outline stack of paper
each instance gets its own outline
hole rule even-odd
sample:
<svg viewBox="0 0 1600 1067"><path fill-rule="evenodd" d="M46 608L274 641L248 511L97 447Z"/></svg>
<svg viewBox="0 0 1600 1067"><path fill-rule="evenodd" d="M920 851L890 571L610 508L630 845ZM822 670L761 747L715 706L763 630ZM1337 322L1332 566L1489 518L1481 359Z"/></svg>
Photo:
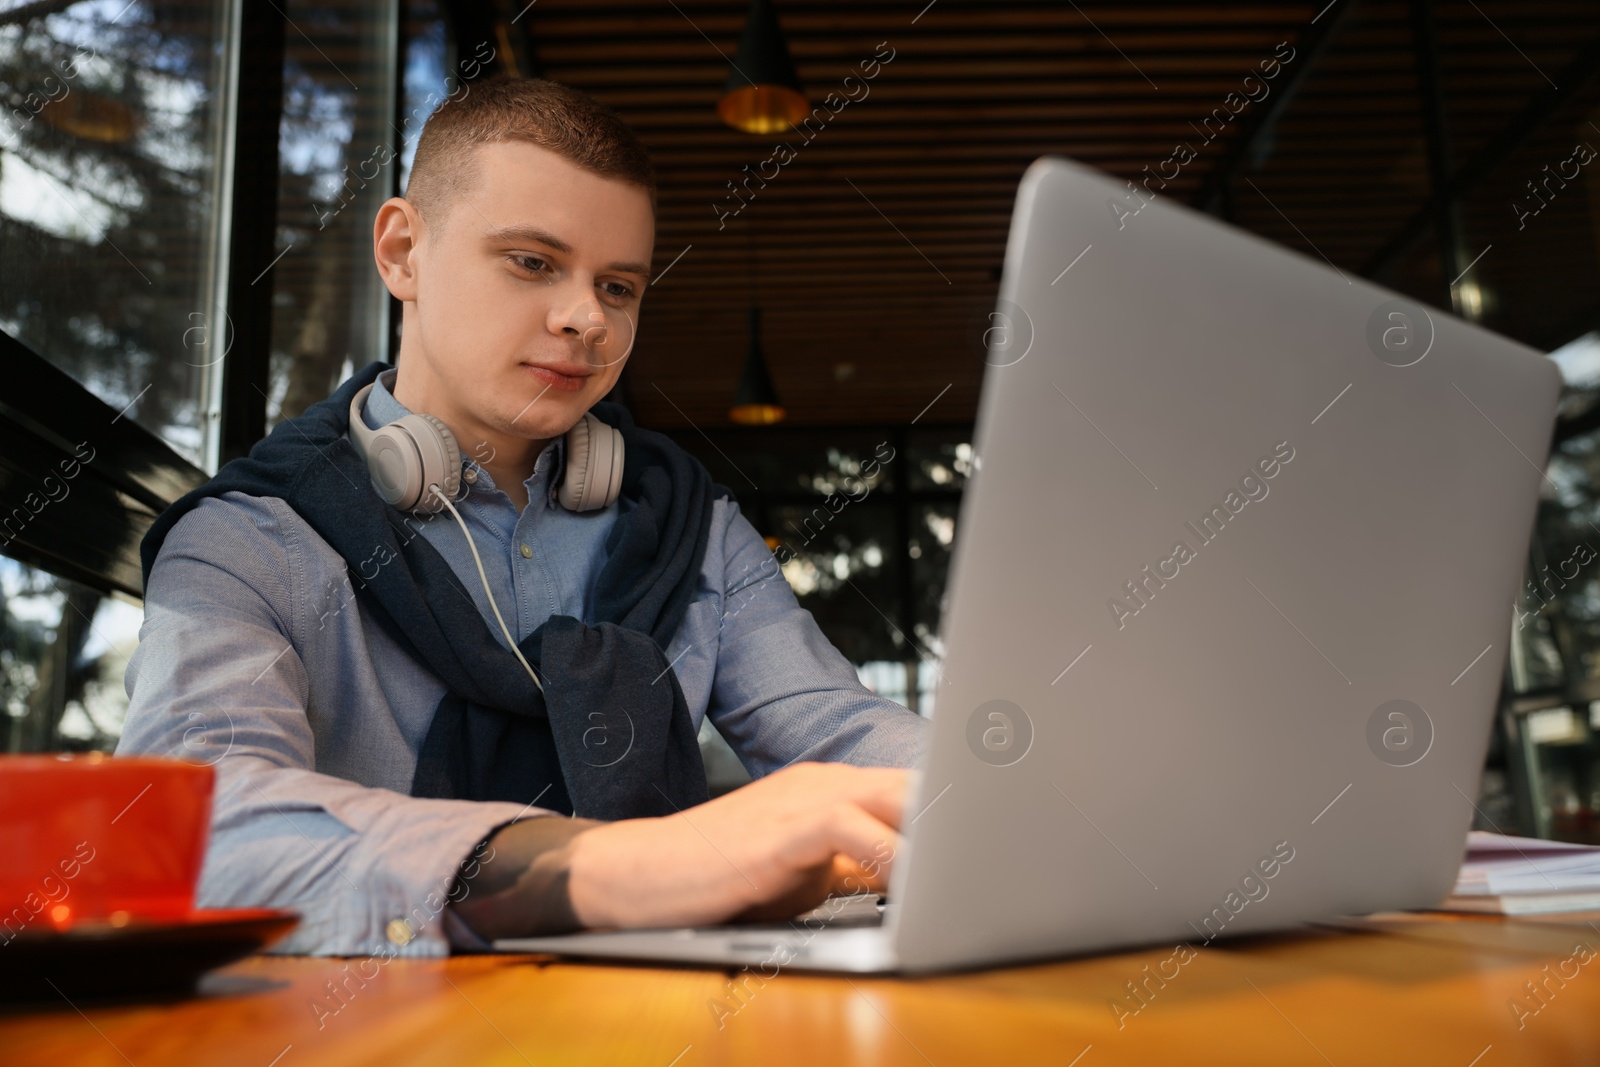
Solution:
<svg viewBox="0 0 1600 1067"><path fill-rule="evenodd" d="M1555 841L1514 837L1478 831L1468 833L1467 853L1453 893L1441 907L1445 910L1484 912L1515 915L1600 909L1600 848Z"/></svg>

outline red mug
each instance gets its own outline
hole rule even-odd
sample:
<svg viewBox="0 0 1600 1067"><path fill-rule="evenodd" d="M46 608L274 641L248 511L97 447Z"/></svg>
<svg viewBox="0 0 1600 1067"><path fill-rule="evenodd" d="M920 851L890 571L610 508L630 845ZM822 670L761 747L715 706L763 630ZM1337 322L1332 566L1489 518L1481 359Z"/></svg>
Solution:
<svg viewBox="0 0 1600 1067"><path fill-rule="evenodd" d="M86 920L103 920L119 926L132 919L173 919L190 915L208 838L215 773L211 766L164 758L113 758L99 752L82 755L0 755L0 945L25 932L61 930Z"/></svg>

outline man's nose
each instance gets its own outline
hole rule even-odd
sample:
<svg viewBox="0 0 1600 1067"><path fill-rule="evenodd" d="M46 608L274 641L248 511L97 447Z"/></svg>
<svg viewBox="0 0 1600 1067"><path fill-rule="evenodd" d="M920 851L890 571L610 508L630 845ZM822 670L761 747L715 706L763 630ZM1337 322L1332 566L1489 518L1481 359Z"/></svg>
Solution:
<svg viewBox="0 0 1600 1067"><path fill-rule="evenodd" d="M561 286L565 291L557 295L551 310L552 322L563 334L579 336L587 344L591 343L591 330L598 324L604 324L604 314L593 292L592 282L585 280L575 280L574 284Z"/></svg>

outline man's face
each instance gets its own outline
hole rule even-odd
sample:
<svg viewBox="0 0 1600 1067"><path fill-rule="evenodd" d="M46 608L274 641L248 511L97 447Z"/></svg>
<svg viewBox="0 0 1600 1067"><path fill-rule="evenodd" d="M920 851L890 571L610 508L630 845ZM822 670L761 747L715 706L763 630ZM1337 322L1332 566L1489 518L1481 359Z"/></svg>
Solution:
<svg viewBox="0 0 1600 1067"><path fill-rule="evenodd" d="M479 178L473 188L453 196L441 226L425 219L416 259L416 321L423 342L417 348L434 383L430 411L441 418L529 439L561 436L613 387L632 348L653 249L654 218L647 190L630 183L597 175L545 149L527 143L502 142L477 147Z"/></svg>

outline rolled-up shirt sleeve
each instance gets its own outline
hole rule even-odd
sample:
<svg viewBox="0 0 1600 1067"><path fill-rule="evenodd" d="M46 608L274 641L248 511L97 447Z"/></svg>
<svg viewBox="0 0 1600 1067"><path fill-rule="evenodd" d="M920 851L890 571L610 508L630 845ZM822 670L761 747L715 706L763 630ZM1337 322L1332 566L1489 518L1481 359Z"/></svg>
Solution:
<svg viewBox="0 0 1600 1067"><path fill-rule="evenodd" d="M265 534L229 545L202 536L210 519L197 508L174 527L149 577L140 641L125 677L130 706L117 754L171 756L212 763L216 773L211 832L196 900L200 908L283 907L299 912L301 924L271 951L319 955L435 956L448 954L452 945L482 946L447 905L462 862L497 828L520 818L551 813L510 803L418 798L316 772L314 736L306 715L309 681L286 622L275 606L293 603L292 562L279 541ZM238 552L252 553L248 566L224 567L217 560Z"/></svg>
<svg viewBox="0 0 1600 1067"><path fill-rule="evenodd" d="M823 634L811 613L800 605L771 550L749 521L735 511L725 531L726 572L714 679L708 716L753 776L760 776L794 762L809 760L869 766L916 767L926 744L932 722L863 686L853 665Z"/></svg>

